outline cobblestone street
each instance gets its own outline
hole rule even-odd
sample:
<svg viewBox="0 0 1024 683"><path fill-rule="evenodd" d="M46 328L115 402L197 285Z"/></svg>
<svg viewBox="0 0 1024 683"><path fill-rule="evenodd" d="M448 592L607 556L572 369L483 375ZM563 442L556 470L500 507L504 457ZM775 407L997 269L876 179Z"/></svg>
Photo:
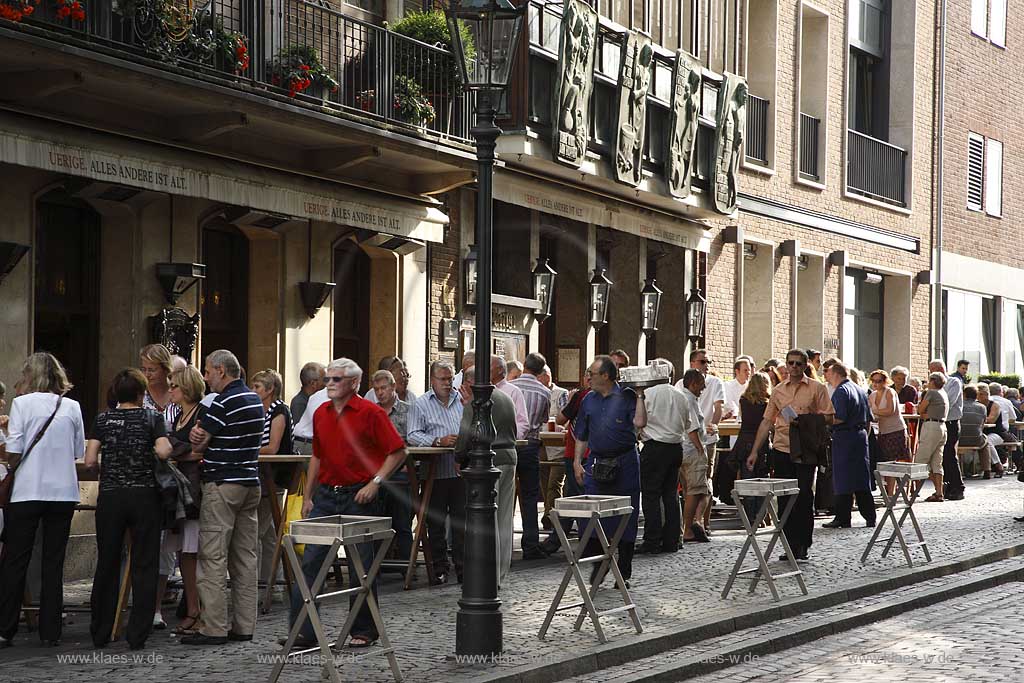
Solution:
<svg viewBox="0 0 1024 683"><path fill-rule="evenodd" d="M502 594L505 625L505 653L501 661L486 666L458 664L453 657L458 585L402 591L396 574L385 577L381 603L386 623L399 655L399 662L407 681L461 681L507 674L511 669L592 655L611 646L637 644L701 623L775 609L765 585L749 595L741 584L724 602L719 595L743 538L740 532L717 531L711 544L687 545L676 555L640 556L635 563L632 591L645 629L643 636L633 635L621 614L604 618L611 645L601 647L588 623L580 634L573 634L569 614L556 619L546 641L538 641L536 633L565 566L562 562L516 563ZM56 650L42 650L33 634L19 633L14 648L0 652L0 679L15 681L120 681L195 679L210 682L266 679L271 669L267 656L276 651L276 638L286 633L286 609L277 602L270 615L260 617L254 642L214 648L192 648L181 645L165 631L153 634L144 652L132 653L122 641L96 653L89 642L86 615L76 615L75 623L65 629L64 644ZM1021 513L1022 487L1013 478L987 481L971 480L965 501L915 506L936 564L1024 543L1024 526L1011 518ZM810 562L803 566L811 598L905 575L908 571L898 551L883 560L877 550L863 567L858 560L871 532L861 527L845 530L816 529ZM369 683L389 680L385 658L369 655L342 664L343 679ZM282 681L318 680L315 666L287 666ZM1002 630L980 621L967 629L983 642L994 642ZM344 606L325 609L327 626L336 633L345 618ZM80 603L87 595L88 584L69 588L68 604ZM793 581L781 581L784 596L793 597L799 594ZM615 596L608 590L598 597L605 608L613 606ZM890 625L884 640L874 636L873 643L889 641L901 630ZM959 620L962 624L983 613L969 610ZM66 655L81 656L79 663L66 663ZM175 621L169 608L164 614L170 624Z"/></svg>

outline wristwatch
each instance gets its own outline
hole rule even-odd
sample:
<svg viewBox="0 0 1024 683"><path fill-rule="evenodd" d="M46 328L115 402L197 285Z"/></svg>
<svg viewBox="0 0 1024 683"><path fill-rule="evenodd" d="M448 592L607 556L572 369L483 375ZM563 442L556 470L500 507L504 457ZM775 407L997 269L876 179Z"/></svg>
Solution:
<svg viewBox="0 0 1024 683"><path fill-rule="evenodd" d="M378 485L378 486L382 484L383 480L381 476L377 475L375 475L372 480L373 483Z"/></svg>

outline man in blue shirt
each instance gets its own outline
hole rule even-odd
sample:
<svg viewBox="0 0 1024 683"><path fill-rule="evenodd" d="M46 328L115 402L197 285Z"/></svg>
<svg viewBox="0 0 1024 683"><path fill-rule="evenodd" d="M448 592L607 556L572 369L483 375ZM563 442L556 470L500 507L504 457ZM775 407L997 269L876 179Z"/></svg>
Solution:
<svg viewBox="0 0 1024 683"><path fill-rule="evenodd" d="M870 492L871 480L867 429L872 421L866 393L857 385L848 379L848 370L842 362L835 362L826 372L826 379L834 389L831 399L835 413L832 429L832 482L835 495L835 520L822 526L826 528L848 528L852 525L851 517L853 500L856 495L858 510L869 528L876 525L876 515L873 497Z"/></svg>
<svg viewBox="0 0 1024 683"><path fill-rule="evenodd" d="M619 546L618 565L624 579L629 579L638 525L640 486L639 455L636 446L636 431L647 425L647 414L642 391L638 393L630 388L623 389L618 383L618 369L610 356L600 355L595 358L588 371L592 391L584 398L575 425L576 444L574 466L577 482L584 486L585 494L612 495L630 495L633 511ZM594 463L598 460L615 463L614 479L608 481L596 481L593 475ZM613 523L617 524L617 519L604 526L607 534L611 537ZM585 468L581 461L588 448L590 452ZM600 552L596 547L586 551L590 555Z"/></svg>

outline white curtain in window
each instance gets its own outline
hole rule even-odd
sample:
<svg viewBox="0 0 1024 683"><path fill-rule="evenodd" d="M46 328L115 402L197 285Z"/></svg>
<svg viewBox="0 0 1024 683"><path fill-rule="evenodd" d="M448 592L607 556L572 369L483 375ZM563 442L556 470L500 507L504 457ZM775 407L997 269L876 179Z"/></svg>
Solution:
<svg viewBox="0 0 1024 683"><path fill-rule="evenodd" d="M986 139L985 168L985 183L986 187L985 198L985 210L987 214L994 216L1001 216L1002 178L1002 168L1003 146L1001 142L993 139Z"/></svg>
<svg viewBox="0 0 1024 683"><path fill-rule="evenodd" d="M971 362L972 372L976 367L978 373L986 373L991 371L988 361L988 355L984 341L983 328L982 296L976 294L954 290L947 290L947 299L948 303L946 320L947 330L947 368L955 369L957 360L965 359Z"/></svg>
<svg viewBox="0 0 1024 683"><path fill-rule="evenodd" d="M992 43L1005 48L1006 34L1006 22L1007 4L1006 0L990 0L989 37Z"/></svg>
<svg viewBox="0 0 1024 683"><path fill-rule="evenodd" d="M987 0L971 0L971 32L982 37L987 37Z"/></svg>

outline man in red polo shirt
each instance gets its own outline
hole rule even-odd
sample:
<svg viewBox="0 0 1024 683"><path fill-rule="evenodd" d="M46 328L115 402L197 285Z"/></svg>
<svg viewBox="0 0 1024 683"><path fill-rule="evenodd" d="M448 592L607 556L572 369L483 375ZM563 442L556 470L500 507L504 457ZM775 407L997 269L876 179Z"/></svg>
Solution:
<svg viewBox="0 0 1024 683"><path fill-rule="evenodd" d="M305 498L302 510L303 518L336 515L380 516L379 495L383 483L406 458L405 444L383 409L357 395L363 370L353 361L343 358L330 362L325 378L328 401L317 408L313 418L313 452L307 473L308 491L315 491ZM354 619L349 647L369 647L379 637L366 601ZM325 559L329 545L306 545L303 559L303 570L308 586L314 581ZM310 623L307 618L295 643L298 648L315 646L316 642ZM304 603L297 586L292 586L290 623L293 624ZM364 566L367 570L373 560L374 550L372 542L357 546ZM359 585L353 562L348 561L349 585Z"/></svg>

